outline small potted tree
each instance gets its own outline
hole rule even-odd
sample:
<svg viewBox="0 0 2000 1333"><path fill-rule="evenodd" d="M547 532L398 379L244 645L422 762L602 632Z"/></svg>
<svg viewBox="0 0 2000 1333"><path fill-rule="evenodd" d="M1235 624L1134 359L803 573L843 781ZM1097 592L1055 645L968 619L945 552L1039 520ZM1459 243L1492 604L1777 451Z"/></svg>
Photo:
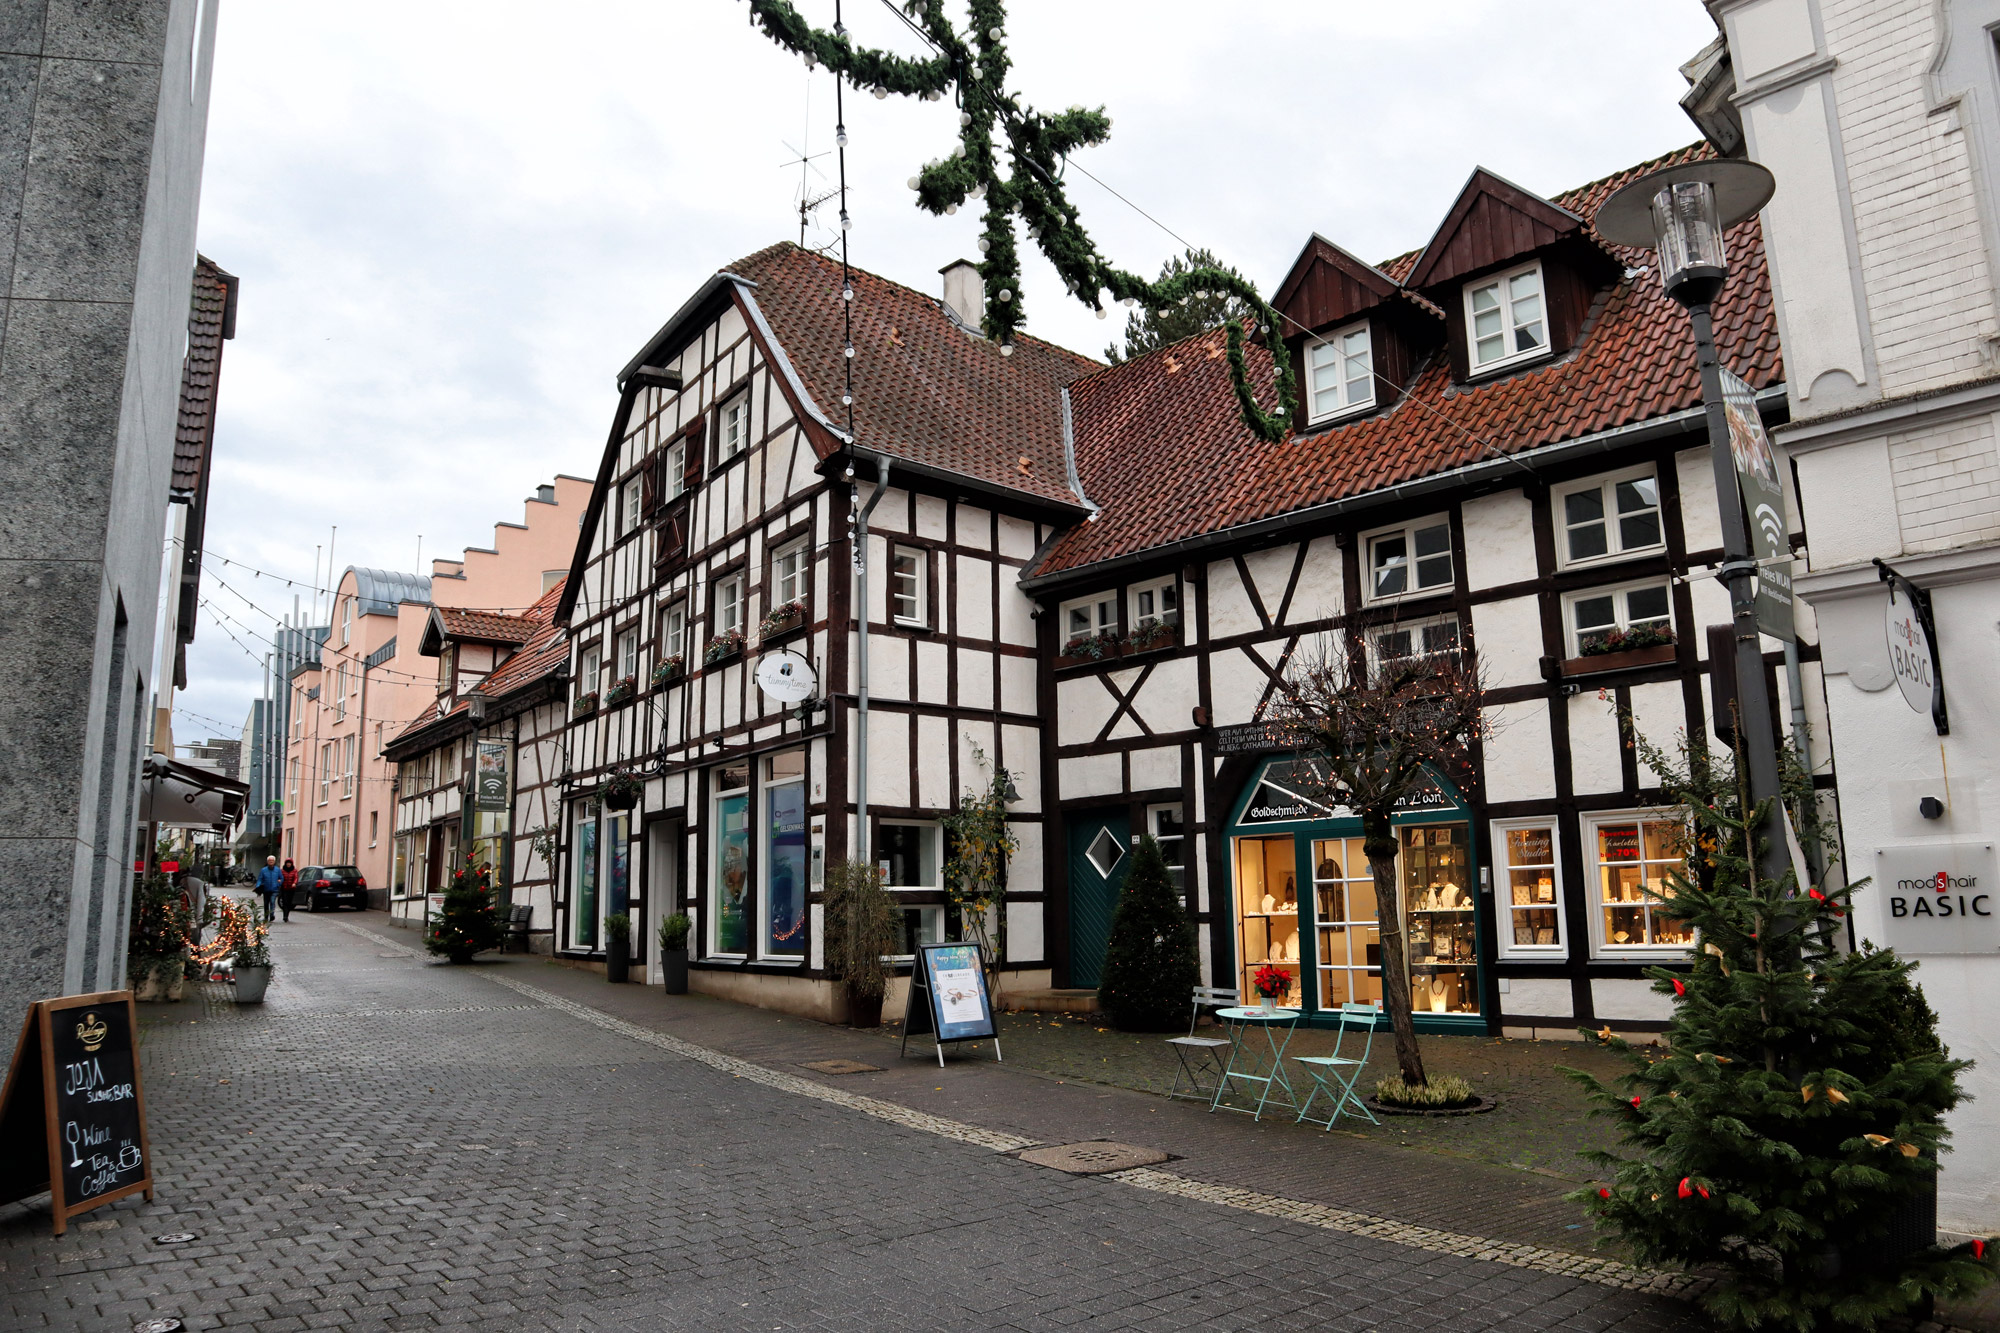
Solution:
<svg viewBox="0 0 2000 1333"><path fill-rule="evenodd" d="M658 933L664 988L667 994L686 994L688 989L688 941L692 924L690 917L685 912L674 912L661 922Z"/></svg>
<svg viewBox="0 0 2000 1333"><path fill-rule="evenodd" d="M256 919L256 909L225 908L226 921L222 929L230 932L234 939L233 955L234 1001L238 1004L263 1003L272 970L268 939L269 924Z"/></svg>
<svg viewBox="0 0 2000 1333"><path fill-rule="evenodd" d="M608 914L604 920L606 935L606 978L608 982L621 984L629 982L631 923L629 915L621 912Z"/></svg>
<svg viewBox="0 0 2000 1333"><path fill-rule="evenodd" d="M431 917L425 945L431 953L444 956L455 965L469 963L478 952L498 947L502 939L502 927L496 916L491 891L490 872L483 867L463 867L456 872L445 893L441 911Z"/></svg>
<svg viewBox="0 0 2000 1333"><path fill-rule="evenodd" d="M841 861L826 868L824 896L824 949L828 976L845 983L850 1024L859 1029L879 1026L888 973L883 957L896 946L897 932L893 904L882 882L882 872L859 861Z"/></svg>
<svg viewBox="0 0 2000 1333"><path fill-rule="evenodd" d="M192 924L191 915L167 876L156 872L145 876L138 887L131 912L128 949L128 977L136 998L141 1001L178 1001L182 995Z"/></svg>

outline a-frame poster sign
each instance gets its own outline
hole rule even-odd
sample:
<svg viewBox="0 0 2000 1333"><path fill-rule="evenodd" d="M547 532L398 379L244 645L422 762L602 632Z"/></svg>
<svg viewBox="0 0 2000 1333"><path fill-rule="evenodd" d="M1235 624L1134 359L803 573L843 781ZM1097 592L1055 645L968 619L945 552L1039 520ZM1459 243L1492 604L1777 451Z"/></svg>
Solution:
<svg viewBox="0 0 2000 1333"><path fill-rule="evenodd" d="M932 1034L939 1065L943 1066L943 1045L956 1042L992 1039L996 1061L1002 1058L985 977L982 950L975 944L921 944L912 966L902 1041L902 1053L906 1055L910 1037Z"/></svg>
<svg viewBox="0 0 2000 1333"><path fill-rule="evenodd" d="M113 991L39 1001L30 1006L0 1098L0 1142L10 1146L0 1157L0 1204L50 1192L54 1234L63 1236L72 1217L139 1191L153 1198L153 1181L136 1044L136 1012L130 991Z"/></svg>

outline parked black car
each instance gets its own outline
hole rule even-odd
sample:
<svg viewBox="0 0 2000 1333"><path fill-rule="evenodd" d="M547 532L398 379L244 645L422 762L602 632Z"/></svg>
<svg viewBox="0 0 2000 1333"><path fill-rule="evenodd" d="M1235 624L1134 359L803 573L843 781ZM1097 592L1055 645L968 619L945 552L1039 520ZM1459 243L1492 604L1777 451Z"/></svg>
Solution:
<svg viewBox="0 0 2000 1333"><path fill-rule="evenodd" d="M300 905L315 912L343 905L351 906L357 910L365 910L367 903L367 884L358 867L350 866L307 867L301 871L299 879Z"/></svg>

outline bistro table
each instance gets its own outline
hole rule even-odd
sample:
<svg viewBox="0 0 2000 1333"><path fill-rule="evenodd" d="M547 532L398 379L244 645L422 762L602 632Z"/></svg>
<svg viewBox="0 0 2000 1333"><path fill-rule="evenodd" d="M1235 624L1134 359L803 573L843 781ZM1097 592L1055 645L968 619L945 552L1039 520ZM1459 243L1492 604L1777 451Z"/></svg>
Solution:
<svg viewBox="0 0 2000 1333"><path fill-rule="evenodd" d="M1300 1009L1244 1007L1222 1008L1215 1015L1228 1024L1232 1055L1218 1083L1210 1111L1225 1109L1251 1114L1258 1120L1268 1104L1297 1111L1297 1101L1284 1069L1284 1054L1301 1014ZM1236 1080L1258 1086L1255 1108L1225 1104L1224 1100Z"/></svg>

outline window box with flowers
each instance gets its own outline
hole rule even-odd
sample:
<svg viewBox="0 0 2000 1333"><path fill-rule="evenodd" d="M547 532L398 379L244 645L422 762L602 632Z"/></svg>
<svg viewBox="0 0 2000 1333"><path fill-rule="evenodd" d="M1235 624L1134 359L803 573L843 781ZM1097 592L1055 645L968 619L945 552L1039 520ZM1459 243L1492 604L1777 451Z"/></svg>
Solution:
<svg viewBox="0 0 2000 1333"><path fill-rule="evenodd" d="M1141 621L1123 641L1123 649L1126 654L1144 653L1171 646L1177 641L1176 625L1162 618L1148 618Z"/></svg>
<svg viewBox="0 0 2000 1333"><path fill-rule="evenodd" d="M1674 661L1676 653L1675 639L1671 631L1648 624L1591 637L1581 645L1579 656L1565 660L1562 664L1563 675L1596 674L1631 669Z"/></svg>
<svg viewBox="0 0 2000 1333"><path fill-rule="evenodd" d="M681 678L684 673L685 663L683 655L673 654L666 658L653 668L649 678L650 686L656 690Z"/></svg>
<svg viewBox="0 0 2000 1333"><path fill-rule="evenodd" d="M794 600L772 607L759 624L760 640L767 641L783 636L805 624L806 606L803 600Z"/></svg>
<svg viewBox="0 0 2000 1333"><path fill-rule="evenodd" d="M599 706L599 697L596 691L587 691L577 696L573 702L572 709L573 716L581 718L589 716L595 713Z"/></svg>
<svg viewBox="0 0 2000 1333"><path fill-rule="evenodd" d="M1064 645L1056 661L1056 666L1060 668L1110 660L1123 655L1125 651L1125 639L1114 630L1107 629L1074 638Z"/></svg>
<svg viewBox="0 0 2000 1333"><path fill-rule="evenodd" d="M712 665L740 655L745 648L745 637L741 630L729 630L718 635L710 640L704 653L704 665Z"/></svg>
<svg viewBox="0 0 2000 1333"><path fill-rule="evenodd" d="M637 687L635 677L626 676L613 683L605 693L603 701L606 706L614 706L627 702L635 696Z"/></svg>

